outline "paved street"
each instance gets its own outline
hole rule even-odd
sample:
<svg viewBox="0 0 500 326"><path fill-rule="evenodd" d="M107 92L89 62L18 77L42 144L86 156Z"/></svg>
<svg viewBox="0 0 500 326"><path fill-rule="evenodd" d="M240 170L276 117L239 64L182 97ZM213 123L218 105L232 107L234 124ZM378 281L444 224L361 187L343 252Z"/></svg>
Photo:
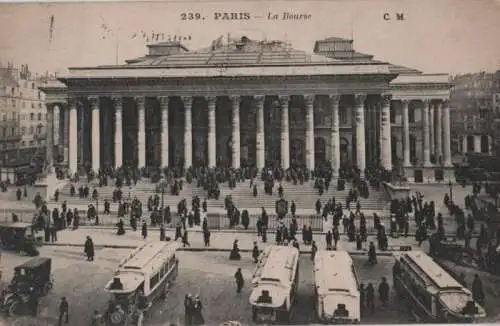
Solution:
<svg viewBox="0 0 500 326"><path fill-rule="evenodd" d="M250 290L247 286L241 295L236 295L233 275L237 267L241 267L246 281L250 280L254 265L249 257L244 256L240 262L228 261L226 253L204 253L182 252L178 254L180 261L180 273L177 281L167 299L166 303L158 303L153 309L147 325L164 325L168 322L183 322L183 298L186 293L200 294L204 304L204 314L207 324L215 324L230 320L237 320L251 324L251 312L248 300ZM96 262L86 262L81 251L76 248L42 248L42 255L53 257L53 271L55 278L55 285L51 293L40 302L38 325L52 325L56 322L58 302L61 296L66 296L70 304L70 326L89 325L89 320L92 310L104 307L108 297L103 291L104 284L112 277L113 269L130 250L101 249L96 252ZM292 322L305 323L313 321L312 299L313 295L313 280L312 263L307 255L302 255L300 265L301 280L298 297L299 302ZM392 258L381 258L379 264L374 267L368 267L364 265L366 258L362 257L354 258L363 282L377 283L382 276L390 276L392 265ZM395 302L389 307L363 319L368 323L406 323L412 321ZM28 258L4 254L3 259L5 273L4 280L10 280L12 276L12 269L6 266L14 266ZM6 324L14 324L12 320L6 320ZM19 325L30 325L27 323L19 323Z"/></svg>
<svg viewBox="0 0 500 326"><path fill-rule="evenodd" d="M53 244L60 245L83 246L86 236L91 236L94 242L95 246L118 247L135 247L147 241L160 241L159 231L150 232L147 239L143 240L140 234L140 230L134 232L129 230L124 236L117 236L115 230L103 229L90 230L86 229L80 229L76 230L66 230L58 233L58 241ZM274 233L269 233L267 244L262 243L255 233L221 232L212 232L211 239L211 248L222 249L228 250L232 248L233 241L238 238L240 250L251 250L253 247L253 242L257 241L261 249L270 244L275 244L275 237ZM191 245L190 249L195 249L204 248L203 236L201 232L197 231L192 231L188 233L188 239ZM416 250L419 246L412 236L407 238L401 237L396 239L389 237L389 244L394 246L409 245ZM347 236L341 234L341 240L339 243L339 250L355 251L355 242L347 242ZM326 247L325 235L319 234L314 234L313 238L319 248L321 249ZM299 234L298 238L300 245L301 251L310 251L310 246L303 245ZM175 231L167 231L167 236L174 237ZM368 241L375 241L375 236L369 236ZM421 248L427 250L427 245L423 244Z"/></svg>

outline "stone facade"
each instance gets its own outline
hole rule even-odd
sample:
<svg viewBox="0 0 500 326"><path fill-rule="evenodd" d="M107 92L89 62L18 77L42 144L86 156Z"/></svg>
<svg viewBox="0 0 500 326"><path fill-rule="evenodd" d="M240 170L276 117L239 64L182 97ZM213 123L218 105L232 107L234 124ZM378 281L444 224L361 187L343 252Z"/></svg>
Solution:
<svg viewBox="0 0 500 326"><path fill-rule="evenodd" d="M316 64L306 57L303 62L271 64L206 64L201 66L185 63L174 69L166 64L148 68L136 59L128 66L73 68L70 75L59 78L66 86L46 90L51 103L48 116L64 123L57 128L58 142L63 144L64 159L71 171L76 171L79 164L90 164L95 171L105 165L121 166L127 164L139 166L228 166L236 168L242 165L251 165L260 168L270 165L286 168L299 165L312 169L321 164L330 164L335 172L344 165L356 165L362 170L378 162L389 171L396 165L403 166L409 180L420 179L421 170L447 169L451 168L449 91L451 86L447 75L427 75L376 61L340 63L326 57ZM155 59L170 60L188 58L190 51ZM286 52L282 58L296 57L300 54ZM261 45L261 58L268 54ZM212 49L212 57L216 58L218 51ZM67 101L60 101L61 94L65 94ZM236 44L236 50L243 46Z"/></svg>

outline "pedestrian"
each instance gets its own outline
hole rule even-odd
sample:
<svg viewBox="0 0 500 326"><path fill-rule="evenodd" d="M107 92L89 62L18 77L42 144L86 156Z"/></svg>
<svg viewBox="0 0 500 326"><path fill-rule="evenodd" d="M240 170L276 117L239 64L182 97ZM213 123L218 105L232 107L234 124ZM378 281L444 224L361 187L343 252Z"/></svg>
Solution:
<svg viewBox="0 0 500 326"><path fill-rule="evenodd" d="M103 321L103 315L99 313L99 311L98 310L94 310L94 311L91 318L91 326L96 326L100 325Z"/></svg>
<svg viewBox="0 0 500 326"><path fill-rule="evenodd" d="M211 232L207 229L205 229L203 230L204 244L207 247L211 246L210 245L210 240Z"/></svg>
<svg viewBox="0 0 500 326"><path fill-rule="evenodd" d="M146 221L143 221L142 227L141 230L141 234L144 240L147 238L148 234L147 226Z"/></svg>
<svg viewBox="0 0 500 326"><path fill-rule="evenodd" d="M241 291L244 285L244 279L241 270L241 268L238 268L234 276L235 278L237 288L237 292L238 294L242 292Z"/></svg>
<svg viewBox="0 0 500 326"><path fill-rule="evenodd" d="M360 306L361 312L363 312L365 308L365 290L364 283L361 283L359 288L360 298Z"/></svg>
<svg viewBox="0 0 500 326"><path fill-rule="evenodd" d="M69 304L66 298L67 297L62 297L61 300L59 308L59 314L58 325L61 326L63 322L63 317L67 325L69 322Z"/></svg>
<svg viewBox="0 0 500 326"><path fill-rule="evenodd" d="M367 307L370 311L372 314L374 311L375 305L374 303L375 299L374 288L372 284L373 283L368 283L367 287L366 288L366 305Z"/></svg>
<svg viewBox="0 0 500 326"><path fill-rule="evenodd" d="M254 263L257 263L258 262L259 252L260 252L256 241L254 241L254 244L252 252L252 257L254 261Z"/></svg>
<svg viewBox="0 0 500 326"><path fill-rule="evenodd" d="M163 223L161 223L160 226L160 241L165 241L166 239L165 228Z"/></svg>
<svg viewBox="0 0 500 326"><path fill-rule="evenodd" d="M193 323L196 325L201 325L205 324L204 318L202 312L202 305L201 300L198 294L193 298Z"/></svg>
<svg viewBox="0 0 500 326"><path fill-rule="evenodd" d="M387 303L389 298L389 286L387 282L386 277L382 277L382 280L379 286L379 290L378 288L379 294L379 298L383 306L384 304L384 307Z"/></svg>
<svg viewBox="0 0 500 326"><path fill-rule="evenodd" d="M193 311L193 303L191 294L187 293L184 300L185 316L185 324L187 325L191 325L192 321Z"/></svg>
<svg viewBox="0 0 500 326"><path fill-rule="evenodd" d="M310 258L313 262L314 261L316 253L318 249L316 244L315 241L312 241L311 248L311 254Z"/></svg>
<svg viewBox="0 0 500 326"><path fill-rule="evenodd" d="M377 264L376 248L375 247L373 242L371 241L369 245L368 256L368 264L374 265Z"/></svg>
<svg viewBox="0 0 500 326"><path fill-rule="evenodd" d="M481 280L477 274L475 274L471 287L473 298L473 300L478 302L479 304L484 305L484 301L485 297Z"/></svg>
<svg viewBox="0 0 500 326"><path fill-rule="evenodd" d="M190 246L190 244L188 240L188 233L187 229L185 229L182 236L182 241L183 247Z"/></svg>
<svg viewBox="0 0 500 326"><path fill-rule="evenodd" d="M94 254L95 256L94 246L93 242L90 236L88 236L87 235L86 240L84 247L84 253L85 253L87 257L87 261L94 261Z"/></svg>

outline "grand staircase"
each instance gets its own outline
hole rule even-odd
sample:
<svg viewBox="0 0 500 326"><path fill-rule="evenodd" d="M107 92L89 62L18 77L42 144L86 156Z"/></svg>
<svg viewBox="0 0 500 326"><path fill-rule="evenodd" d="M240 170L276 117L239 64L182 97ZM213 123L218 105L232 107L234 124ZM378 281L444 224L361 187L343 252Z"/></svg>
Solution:
<svg viewBox="0 0 500 326"><path fill-rule="evenodd" d="M346 201L349 191L352 187L351 184L346 184L345 190L339 192L336 188L336 184L320 196L317 189L314 188L314 181L311 181L295 185L286 181L282 183L284 197L291 205L291 201L295 202L297 209L315 209L315 203L319 198L323 206L333 197L345 207ZM219 201L211 200L210 202L211 206L218 206L223 207L224 203L224 197L230 194L237 207L243 208L256 207L265 207L268 211L275 208L275 202L279 199L278 192L278 184L276 184L273 191L273 195L267 195L264 191L264 186L262 182L257 182L258 192L257 197L253 197L253 192L248 181L244 183L238 183L234 189L230 189L226 183L220 186L221 190L221 197ZM360 202L362 209L366 210L381 211L385 210L388 200L383 192L370 189L370 196L367 198L360 198ZM355 203L351 203L351 209L355 209Z"/></svg>
<svg viewBox="0 0 500 326"><path fill-rule="evenodd" d="M257 181L258 194L255 198L248 179L244 182L237 183L235 189L230 189L227 183L220 184L221 195L218 200L212 199L208 200L208 206L215 208L224 208L224 200L227 195L231 195L234 203L240 209L256 208L265 207L268 212L274 212L276 202L279 198L276 184L272 195L265 194L263 182ZM345 190L339 192L336 188L336 182L333 182L331 187L320 196L318 192L314 187L314 180L301 184L294 185L288 182L283 182L282 185L285 199L290 203L294 201L298 210L303 209L311 210L315 208L315 203L319 198L323 206L332 196L345 207L346 199L352 186L349 182L345 184ZM68 205L87 205L95 201L78 197L78 187L82 185L89 185L89 198L95 188L98 192L100 204L106 199L112 203L114 187L111 182L105 187L98 187L94 181L89 184L85 179L80 179L79 183L75 183L76 193L74 197L70 197L70 182L60 190L59 203L67 201ZM172 196L167 188L163 197L165 206L169 205L175 210L179 201L185 197L190 207L192 197L196 195L203 201L207 196L207 192L202 188L196 187L196 182L189 184L184 182L183 189L178 196ZM147 180L141 180L133 187L122 186L122 198L137 198L145 205L149 197L156 194L156 184L152 184ZM360 203L363 210L380 211L387 211L388 199L383 191L377 191L371 188L369 198L360 198ZM351 203L351 209L355 209L355 203Z"/></svg>

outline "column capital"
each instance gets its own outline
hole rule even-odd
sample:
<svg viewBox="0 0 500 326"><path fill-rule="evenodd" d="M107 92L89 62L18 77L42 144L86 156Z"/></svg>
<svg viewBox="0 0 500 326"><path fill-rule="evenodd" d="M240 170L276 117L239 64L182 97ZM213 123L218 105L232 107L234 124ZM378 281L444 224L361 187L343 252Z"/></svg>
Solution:
<svg viewBox="0 0 500 326"><path fill-rule="evenodd" d="M169 97L167 96L161 96L157 97L157 98L161 108L168 108L169 101Z"/></svg>
<svg viewBox="0 0 500 326"><path fill-rule="evenodd" d="M191 108L193 100L192 96L182 96L181 99L183 103L185 108Z"/></svg>
<svg viewBox="0 0 500 326"><path fill-rule="evenodd" d="M77 108L79 104L79 100L77 98L73 97L68 97L67 102L68 102L68 106L70 109L73 108Z"/></svg>
<svg viewBox="0 0 500 326"><path fill-rule="evenodd" d="M123 100L121 96L112 96L111 98L111 102L112 101L115 108L119 108L121 109L123 104Z"/></svg>
<svg viewBox="0 0 500 326"><path fill-rule="evenodd" d="M145 104L145 97L143 96L136 96L135 95L134 100L136 103L139 109L140 108L144 108Z"/></svg>
<svg viewBox="0 0 500 326"><path fill-rule="evenodd" d="M427 99L422 99L422 102L425 108L429 108L430 107L431 99L425 98Z"/></svg>
<svg viewBox="0 0 500 326"><path fill-rule="evenodd" d="M265 99L265 95L254 95L253 98L255 101L258 106L259 104L259 106L264 104Z"/></svg>
<svg viewBox="0 0 500 326"><path fill-rule="evenodd" d="M332 104L336 104L338 105L341 99L341 94L331 94L330 96L329 94L329 99L331 103Z"/></svg>
<svg viewBox="0 0 500 326"><path fill-rule="evenodd" d="M400 100L400 101L403 106L404 106L408 107L410 102L410 100L408 99L404 99Z"/></svg>
<svg viewBox="0 0 500 326"><path fill-rule="evenodd" d="M287 106L289 102L289 98L291 98L287 95L278 95L278 100L281 106Z"/></svg>
<svg viewBox="0 0 500 326"><path fill-rule="evenodd" d="M303 96L306 106L312 106L314 103L314 101L316 97L314 94L307 94L303 95Z"/></svg>
<svg viewBox="0 0 500 326"><path fill-rule="evenodd" d="M448 99L444 99L446 100L443 100L440 102L443 108L449 108L450 106L450 100Z"/></svg>
<svg viewBox="0 0 500 326"><path fill-rule="evenodd" d="M356 102L356 105L359 106L364 105L364 103L367 97L367 94L363 93L356 93L358 94L354 94L354 98Z"/></svg>
<svg viewBox="0 0 500 326"><path fill-rule="evenodd" d="M99 107L99 96L93 95L89 96L88 95L88 100L89 104L92 109L98 109Z"/></svg>
<svg viewBox="0 0 500 326"><path fill-rule="evenodd" d="M381 97L381 103L383 107L391 106L390 105L390 103L392 99L392 94L386 93L384 93L380 95Z"/></svg>
<svg viewBox="0 0 500 326"><path fill-rule="evenodd" d="M241 96L237 95L232 95L228 96L231 101L233 104L234 106L235 102L239 104L239 102L241 98Z"/></svg>
<svg viewBox="0 0 500 326"><path fill-rule="evenodd" d="M217 97L215 96L210 96L206 97L207 102L208 106L208 107L212 107L214 108L216 107L216 103Z"/></svg>

